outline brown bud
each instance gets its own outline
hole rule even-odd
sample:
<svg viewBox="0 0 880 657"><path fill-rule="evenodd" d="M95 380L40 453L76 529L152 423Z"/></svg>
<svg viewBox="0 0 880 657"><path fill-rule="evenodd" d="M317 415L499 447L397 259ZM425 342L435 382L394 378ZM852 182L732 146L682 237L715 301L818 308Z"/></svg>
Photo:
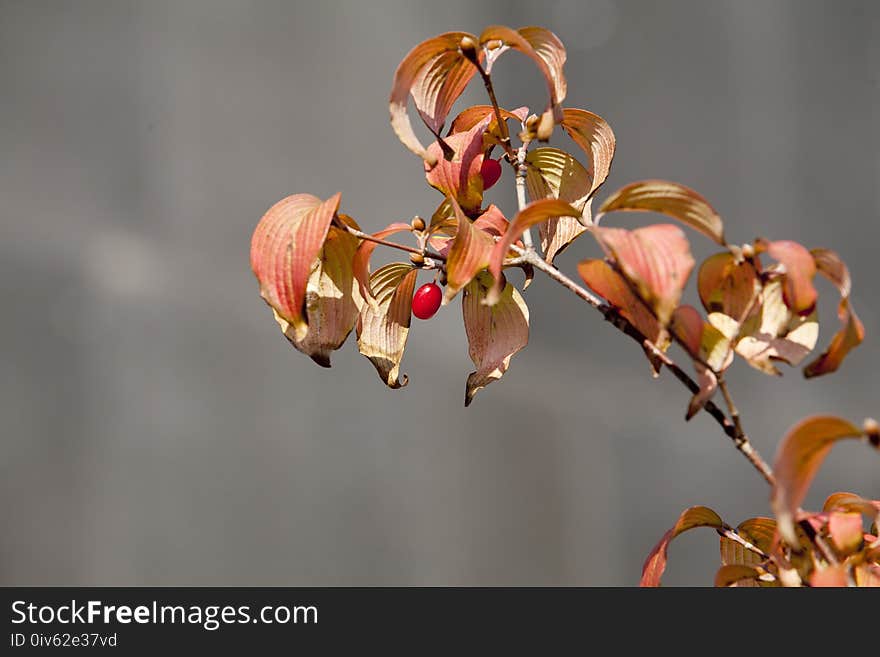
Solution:
<svg viewBox="0 0 880 657"><path fill-rule="evenodd" d="M742 246L742 255L745 259L750 260L754 258L755 254L755 250L753 246L747 243Z"/></svg>
<svg viewBox="0 0 880 657"><path fill-rule="evenodd" d="M461 38L459 46L462 53L468 60L475 62L477 61L477 45L473 38L467 35Z"/></svg>
<svg viewBox="0 0 880 657"><path fill-rule="evenodd" d="M497 39L493 39L486 42L485 47L489 50L494 50L500 48L503 44L501 40Z"/></svg>
<svg viewBox="0 0 880 657"><path fill-rule="evenodd" d="M419 253L410 253L410 259L413 264L420 266L424 264L424 258L423 254Z"/></svg>
<svg viewBox="0 0 880 657"><path fill-rule="evenodd" d="M417 216L412 219L411 224L413 230L418 231L424 231L426 227L425 221L420 217Z"/></svg>
<svg viewBox="0 0 880 657"><path fill-rule="evenodd" d="M445 269L440 271L439 278L439 283L444 286L447 285L447 274L445 270Z"/></svg>
<svg viewBox="0 0 880 657"><path fill-rule="evenodd" d="M880 449L880 426L877 421L872 418L866 418L863 424L863 429L870 444L874 447Z"/></svg>

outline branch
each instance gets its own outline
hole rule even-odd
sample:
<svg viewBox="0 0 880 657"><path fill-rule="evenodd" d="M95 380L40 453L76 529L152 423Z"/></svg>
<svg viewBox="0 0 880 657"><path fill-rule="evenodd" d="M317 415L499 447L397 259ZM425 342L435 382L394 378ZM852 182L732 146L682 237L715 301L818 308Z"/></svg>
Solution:
<svg viewBox="0 0 880 657"><path fill-rule="evenodd" d="M393 242L378 238L340 222L335 224L357 238L410 253L420 255L435 260L442 261L446 261L446 256L441 254L428 251Z"/></svg>
<svg viewBox="0 0 880 657"><path fill-rule="evenodd" d="M508 127L506 121L502 117L501 112L494 89L490 74L488 74L476 56L470 60L476 67L481 77L493 108L501 137L501 145L507 155L508 161L514 164L516 157L516 153L512 146Z"/></svg>
<svg viewBox="0 0 880 657"><path fill-rule="evenodd" d="M528 141L517 150L515 167L516 175L515 179L518 207L520 212L527 206L526 189L527 166L525 162L526 153L528 146ZM523 242L526 250L531 251L534 249L531 228L527 228L523 233Z"/></svg>
<svg viewBox="0 0 880 657"><path fill-rule="evenodd" d="M745 548L759 555L763 559L769 559L769 556L762 551L762 550L745 539L736 532L736 530L725 523L722 527L716 530L717 534L733 541Z"/></svg>
<svg viewBox="0 0 880 657"><path fill-rule="evenodd" d="M520 255L524 261L539 270L586 302L601 313L606 320L635 341L649 354L657 359L693 394L699 393L700 386L665 353L622 316L611 306L571 279L532 251L514 245L510 248ZM772 470L752 445L747 435L737 430L736 426L716 404L709 399L702 409L715 419L727 436L733 440L735 446L772 487L775 481Z"/></svg>

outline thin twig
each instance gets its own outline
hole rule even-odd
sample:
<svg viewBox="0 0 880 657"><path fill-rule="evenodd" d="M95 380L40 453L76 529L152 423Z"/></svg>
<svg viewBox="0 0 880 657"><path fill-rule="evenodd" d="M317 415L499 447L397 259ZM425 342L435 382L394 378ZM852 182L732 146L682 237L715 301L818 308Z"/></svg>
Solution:
<svg viewBox="0 0 880 657"><path fill-rule="evenodd" d="M535 253L513 245L511 249L523 257L526 262L541 271L602 313L606 320L638 343L648 353L657 359L693 394L699 392L700 386L666 354L612 307L548 263ZM747 435L738 431L735 425L719 407L710 400L704 405L703 410L715 419L727 436L733 440L735 446L771 486L775 483L772 470L752 445Z"/></svg>
<svg viewBox="0 0 880 657"><path fill-rule="evenodd" d="M721 391L731 419L733 421L735 428L740 436L744 435L744 433L739 413L730 393L726 381L723 377L718 377L718 386Z"/></svg>
<svg viewBox="0 0 880 657"><path fill-rule="evenodd" d="M493 108L501 137L501 145L507 155L509 163L514 164L516 159L516 153L512 146L508 127L506 122L501 115L501 110L497 100L490 74L487 73L478 59L472 60L481 77Z"/></svg>
<svg viewBox="0 0 880 657"><path fill-rule="evenodd" d="M444 261L446 260L446 256L441 254L428 251L378 238L347 225L341 226L350 234L360 239L373 242L385 246L393 248L410 253L418 254L430 259Z"/></svg>
<svg viewBox="0 0 880 657"><path fill-rule="evenodd" d="M739 535L734 528L733 528L725 524L720 528L716 529L716 531L719 535L729 539L737 543L743 547L757 554L763 559L769 559L769 556L762 551L762 550Z"/></svg>

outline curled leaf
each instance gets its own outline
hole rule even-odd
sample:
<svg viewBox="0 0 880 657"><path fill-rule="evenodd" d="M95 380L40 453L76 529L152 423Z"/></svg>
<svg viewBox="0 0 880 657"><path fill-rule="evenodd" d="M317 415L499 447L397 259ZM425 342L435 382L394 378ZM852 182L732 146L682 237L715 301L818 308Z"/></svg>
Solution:
<svg viewBox="0 0 880 657"><path fill-rule="evenodd" d="M698 527L712 527L719 530L723 525L723 521L712 509L702 506L696 506L688 509L683 512L673 527L669 529L655 546L644 563L640 586L645 587L658 587L661 583L661 579L667 565L667 551L669 543L677 536L685 531Z"/></svg>
<svg viewBox="0 0 880 657"><path fill-rule="evenodd" d="M408 378L405 374L400 378L399 371L410 327L412 298L418 272L410 263L390 263L377 270L370 278L372 303L364 303L357 321L358 350L372 362L382 380L391 388L399 388L408 384Z"/></svg>
<svg viewBox="0 0 880 657"><path fill-rule="evenodd" d="M774 242L759 241L758 246L765 249L769 255L782 264L785 270L783 278L783 299L787 307L793 312L799 315L808 314L814 310L817 298L817 293L813 285L812 280L816 272L816 265L812 255L807 249L797 242L783 240Z"/></svg>
<svg viewBox="0 0 880 657"><path fill-rule="evenodd" d="M718 386L717 373L727 368L732 360L732 352L729 339L716 328L704 320L696 309L688 305L682 305L674 311L671 324L671 331L692 357L700 389L692 398L687 409L686 420L690 419L705 406L706 402L713 396Z"/></svg>
<svg viewBox="0 0 880 657"><path fill-rule="evenodd" d="M512 356L527 345L529 333L529 311L521 295L510 283L506 284L497 303L488 307L484 301L493 283L492 276L486 272L481 272L465 289L462 302L463 315L469 346L469 354L477 369L469 375L466 384L465 407L471 403L477 391L501 377L507 370Z"/></svg>
<svg viewBox="0 0 880 657"><path fill-rule="evenodd" d="M828 524L828 532L835 549L842 555L848 555L858 550L862 545L864 533L861 512L833 512L829 515Z"/></svg>
<svg viewBox="0 0 880 657"><path fill-rule="evenodd" d="M539 122L537 137L545 142L550 137L554 124L562 119L561 103L567 94L567 86L563 71L563 66L566 59L566 52L561 41L551 31L537 27L526 27L517 31L503 26L490 26L485 29L480 37L480 44L485 47L491 44L500 43L500 47L494 48L496 54L490 52L486 70L491 70L491 65L500 53L509 48L515 49L529 57L536 63L547 83L549 99L548 105Z"/></svg>
<svg viewBox="0 0 880 657"><path fill-rule="evenodd" d="M457 219L457 231L449 247L446 264L447 282L443 300L445 306L458 292L474 279L478 272L488 265L494 242L490 235L477 227L465 216L457 203L452 198L452 206Z"/></svg>
<svg viewBox="0 0 880 657"><path fill-rule="evenodd" d="M806 419L791 428L780 444L773 469L776 481L772 493L772 505L777 518L778 526L781 536L792 546L797 547L798 543L794 520L797 509L803 501L813 479L821 464L836 441L847 438L860 438L863 434L862 430L845 420L831 416L815 416Z"/></svg>
<svg viewBox="0 0 880 657"><path fill-rule="evenodd" d="M722 252L709 257L700 266L697 279L698 292L703 305L708 312L720 312L737 321L744 321L746 311L752 306L751 314L757 311L758 305L754 301L761 289L761 283L754 266L748 261L737 261L730 252Z"/></svg>
<svg viewBox="0 0 880 657"><path fill-rule="evenodd" d="M543 199L531 203L518 213L511 222L503 238L496 243L491 255L489 270L495 279L496 283L487 297L487 303L494 304L500 295L500 287L502 263L512 245L520 238L524 231L532 226L556 217L564 216L577 217L581 213L566 202L555 199Z"/></svg>
<svg viewBox="0 0 880 657"><path fill-rule="evenodd" d="M694 263L686 237L678 227L670 224L656 224L631 231L618 228L596 228L594 232L600 244L616 262L625 278L632 284L642 300L651 308L662 326L667 326L680 299L682 292Z"/></svg>
<svg viewBox="0 0 880 657"><path fill-rule="evenodd" d="M616 147L616 142L614 134L609 124L601 117L589 111L573 108L564 108L561 125L571 138L589 157L587 168L591 182L590 196L592 196L605 181L609 173Z"/></svg>
<svg viewBox="0 0 880 657"><path fill-rule="evenodd" d="M325 202L309 194L297 194L286 198L272 206L261 219L252 236L250 259L252 268L260 284L260 294L279 316L289 323L297 340L303 340L309 327L304 313L307 286L315 262L327 236L331 222L339 206L341 195L337 193Z"/></svg>
<svg viewBox="0 0 880 657"><path fill-rule="evenodd" d="M745 586L757 586L759 578L764 575L764 570L753 566L744 564L731 564L721 566L716 574L714 586L720 588L724 588L734 586L740 587Z"/></svg>
<svg viewBox="0 0 880 657"><path fill-rule="evenodd" d="M378 244L372 241L364 240L359 246L354 256L352 264L355 278L358 282L361 295L366 301L372 299L372 294L369 281L370 277L369 262L373 252L377 248ZM387 227L373 234L372 237L379 239L384 239L395 233L406 231L410 232L412 229L410 224L400 222L396 222L388 225Z"/></svg>
<svg viewBox="0 0 880 657"><path fill-rule="evenodd" d="M686 186L664 180L646 180L629 184L617 191L603 203L599 210L600 215L614 211L648 211L661 213L680 221L709 237L721 245L725 245L723 222L716 210L699 194Z"/></svg>
<svg viewBox="0 0 880 657"><path fill-rule="evenodd" d="M360 296L354 283L352 261L358 242L357 238L336 227L330 227L327 238L312 265L305 292L304 313L307 329L304 335L297 333L293 326L273 308L273 312L282 332L296 349L311 357L316 363L324 367L330 367L330 353L341 347L354 326L358 313Z"/></svg>
<svg viewBox="0 0 880 657"><path fill-rule="evenodd" d="M432 165L425 162L426 179L429 184L446 196L455 198L467 214L472 214L479 210L482 203L483 191L483 180L481 174L481 167L483 160L483 136L490 117L486 117L468 131L454 134L447 138L446 142L451 150L451 155L449 159L442 157L440 142L434 142L428 149L429 154L435 156L436 162Z"/></svg>
<svg viewBox="0 0 880 657"><path fill-rule="evenodd" d="M420 43L405 56L395 73L390 99L391 126L405 146L431 164L436 161L437 155L429 153L415 135L407 111L408 96L412 95L417 110L428 128L438 137L449 111L476 71L475 66L461 52L459 47L463 37L476 38L466 32L449 32Z"/></svg>
<svg viewBox="0 0 880 657"><path fill-rule="evenodd" d="M815 249L811 252L815 261L818 271L838 287L841 297L838 314L842 326L834 336L828 348L814 361L808 364L804 370L805 377L809 378L833 372L837 370L848 353L863 341L865 333L864 327L851 305L849 298L851 290L851 281L848 269L836 253L826 249Z"/></svg>
<svg viewBox="0 0 880 657"><path fill-rule="evenodd" d="M776 529L776 521L770 518L754 518L745 521L736 528L736 533L755 549L751 549L738 542L724 536L720 536L720 548L722 565L742 565L755 566L764 562L771 551Z"/></svg>
<svg viewBox="0 0 880 657"><path fill-rule="evenodd" d="M485 134L492 143L500 143L501 137L500 127L494 114L494 107L490 105L477 105L464 109L450 124L448 135L468 131L487 117L492 117ZM522 123L528 115L528 108L523 107L510 111L499 108L503 121L512 120Z"/></svg>

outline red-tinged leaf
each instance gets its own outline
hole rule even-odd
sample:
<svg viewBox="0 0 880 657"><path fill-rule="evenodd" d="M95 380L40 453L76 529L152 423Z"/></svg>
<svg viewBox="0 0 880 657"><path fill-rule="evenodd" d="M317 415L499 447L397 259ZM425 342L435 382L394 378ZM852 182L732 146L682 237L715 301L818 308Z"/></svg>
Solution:
<svg viewBox="0 0 880 657"><path fill-rule="evenodd" d="M567 203L554 199L544 199L531 203L518 213L510 223L509 227L503 238L496 243L491 255L489 270L497 282L488 295L487 302L491 305L497 301L501 291L500 287L502 263L510 248L528 228L552 218L563 216L578 217L580 212Z"/></svg>
<svg viewBox="0 0 880 657"><path fill-rule="evenodd" d="M444 306L481 271L487 267L494 243L492 237L486 232L475 227L468 218L464 216L462 210L453 199L452 204L458 223L457 231L448 251L446 266L447 282L443 302Z"/></svg>
<svg viewBox="0 0 880 657"><path fill-rule="evenodd" d="M373 252L379 245L375 242L364 240L359 246L354 256L352 264L355 278L358 283L360 292L362 297L367 300L372 300L372 294L369 282L370 278L369 262ZM405 231L410 232L412 229L410 224L400 222L396 222L377 232L371 235L377 239L384 239L396 233Z"/></svg>
<svg viewBox="0 0 880 657"><path fill-rule="evenodd" d="M561 103L566 94L566 83L563 72L563 66L566 57L565 50L561 42L553 33L541 28L524 28L518 31L502 26L490 26L485 29L480 37L480 44L485 46L494 41L500 41L502 45L494 53L490 52L487 59L487 71L491 69L495 59L507 48L513 48L531 58L537 65L547 83L549 98L548 106L541 118L537 135L539 139L546 141L552 133L553 126L562 119Z"/></svg>
<svg viewBox="0 0 880 657"><path fill-rule="evenodd" d="M811 252L819 272L831 281L839 289L841 301L838 307L838 316L841 322L841 327L835 335L826 351L817 359L806 366L803 374L808 378L833 372L837 370L848 353L864 341L865 329L851 305L849 298L851 290L851 279L848 269L836 253L826 249L815 249Z"/></svg>
<svg viewBox="0 0 880 657"><path fill-rule="evenodd" d="M465 109L451 122L448 135L468 131L487 117L492 117L486 132L486 136L491 143L500 143L502 135L492 105L477 105ZM503 121L514 120L522 125L528 115L528 107L523 107L510 111L499 108Z"/></svg>
<svg viewBox="0 0 880 657"><path fill-rule="evenodd" d="M625 277L638 293L641 299L651 308L663 327L667 326L678 303L694 262L690 253L689 244L683 232L676 226L669 224L657 224L631 231L618 228L595 228L594 232L600 244L615 261Z"/></svg>
<svg viewBox="0 0 880 657"><path fill-rule="evenodd" d="M447 144L453 150L451 159L443 159L439 142L435 142L429 147L428 152L438 158L434 166L425 162L426 180L430 185L448 197L454 197L469 216L479 210L482 203L483 191L483 180L481 174L481 167L483 160L483 136L490 117L487 117L467 132L455 134L447 138Z"/></svg>
<svg viewBox="0 0 880 657"><path fill-rule="evenodd" d="M614 211L647 211L661 213L682 222L709 237L721 245L725 245L723 222L716 210L699 194L686 186L664 180L646 180L629 184L616 192L603 203L599 210L600 215Z"/></svg>
<svg viewBox="0 0 880 657"><path fill-rule="evenodd" d="M860 564L854 568L854 578L857 587L880 587L880 566L869 564Z"/></svg>
<svg viewBox="0 0 880 657"><path fill-rule="evenodd" d="M848 586L848 581L845 564L831 565L815 569L810 577L810 585L813 587L832 587L836 588Z"/></svg>
<svg viewBox="0 0 880 657"><path fill-rule="evenodd" d="M714 586L719 588L734 587L754 587L759 585L758 580L764 573L762 570L749 565L741 564L722 565L717 572L715 577Z"/></svg>
<svg viewBox="0 0 880 657"><path fill-rule="evenodd" d="M753 301L755 295L760 293L761 283L753 265L746 261L737 262L733 255L727 251L709 257L700 266L697 279L699 296L707 312L720 312L738 321L744 321L746 311L752 306L751 314L758 311L758 304Z"/></svg>
<svg viewBox="0 0 880 657"><path fill-rule="evenodd" d="M669 543L677 536L685 531L698 527L711 527L718 529L722 527L724 521L712 510L703 506L695 506L684 511L675 524L662 538L655 546L649 555L643 567L640 587L658 587L661 583L661 579L667 565L667 551Z"/></svg>
<svg viewBox="0 0 880 657"><path fill-rule="evenodd" d="M341 195L336 194L325 202L309 194L298 194L286 198L272 206L258 223L253 235L251 245L251 266L259 282L262 297L280 316L291 325L297 340L304 340L308 327L304 312L306 287L315 262L327 236L332 219L338 209Z"/></svg>
<svg viewBox="0 0 880 657"><path fill-rule="evenodd" d="M864 534L862 516L860 512L833 512L829 514L828 525L828 531L835 549L842 555L850 555L861 547Z"/></svg>
<svg viewBox="0 0 880 657"><path fill-rule="evenodd" d="M806 419L791 428L780 444L773 469L776 480L772 494L772 505L777 518L780 534L792 546L798 546L794 520L797 509L804 499L811 483L821 464L836 441L847 438L858 438L862 436L862 430L845 420L830 416L815 416Z"/></svg>
<svg viewBox="0 0 880 657"><path fill-rule="evenodd" d="M839 492L831 495L827 498L823 506L823 512L830 512L840 511L845 512L857 512L867 516L874 521L880 520L880 500L868 500L852 493L844 492Z"/></svg>
<svg viewBox="0 0 880 657"><path fill-rule="evenodd" d="M295 348L309 356L322 367L330 367L330 353L341 347L354 326L361 301L353 276L352 261L358 242L357 238L338 228L331 226L324 244L312 265L305 292L304 313L307 329L304 335L298 334L292 325L273 308L273 312L282 332Z"/></svg>
<svg viewBox="0 0 880 657"><path fill-rule="evenodd" d="M700 390L691 398L686 415L686 421L690 419L705 406L706 402L714 395L718 385L717 372L723 371L732 362L732 352L730 342L724 334L704 320L696 309L688 305L684 305L675 309L671 323L671 331L692 358Z"/></svg>
<svg viewBox="0 0 880 657"><path fill-rule="evenodd" d="M651 311L638 299L624 279L604 260L590 259L578 263L578 272L586 284L597 294L602 297L641 333L659 348L664 349L668 346L668 338Z"/></svg>
<svg viewBox="0 0 880 657"><path fill-rule="evenodd" d="M411 50L400 64L395 74L390 99L391 126L405 146L432 165L438 156L428 152L415 135L407 111L408 97L412 95L417 109L428 127L437 136L448 113L476 70L472 63L465 58L458 47L465 36L475 39L473 35L462 32L449 32L424 41Z"/></svg>
<svg viewBox="0 0 880 657"><path fill-rule="evenodd" d="M493 204L488 207L473 223L474 227L488 234L493 237L500 237L504 235L508 228L509 222L498 207Z"/></svg>
<svg viewBox="0 0 880 657"><path fill-rule="evenodd" d="M464 290L462 305L464 322L469 344L469 354L477 369L469 375L466 385L465 407L471 403L477 391L501 377L507 370L512 356L527 345L529 334L529 311L521 295L511 284L507 283L497 303L491 307L483 303L493 283L491 275L482 271Z"/></svg>
<svg viewBox="0 0 880 657"><path fill-rule="evenodd" d="M753 367L768 374L775 375L781 374L773 363L780 361L793 365L799 364L813 349L818 337L818 320L815 312L806 317L800 316L789 310L783 300L782 282L777 279L766 283L762 291L757 314L751 315L749 320L741 328L735 320L721 313L710 313L708 320L730 338L740 336L735 348L736 352Z"/></svg>
<svg viewBox="0 0 880 657"><path fill-rule="evenodd" d="M372 303L364 303L357 323L358 346L360 352L372 362L380 378L391 388L400 388L408 383L407 375L399 376L399 370L407 339L411 321L411 306L418 270L408 263L391 263L380 268L370 276Z"/></svg>
<svg viewBox="0 0 880 657"><path fill-rule="evenodd" d="M783 280L783 299L787 307L793 312L799 315L809 314L816 307L817 293L812 282L816 272L816 265L813 257L807 249L797 242L783 240L771 242L760 241L755 245L766 250L768 254L783 265L785 269Z"/></svg>
<svg viewBox="0 0 880 657"><path fill-rule="evenodd" d="M526 184L529 195L533 201L545 198L552 198L565 201L581 212L577 219L570 217L555 217L539 225L539 229L542 249L546 261L552 263L556 256L591 225L590 203L588 198L592 189L592 179L586 168L569 154L554 148L547 147L531 150L525 160L528 166Z"/></svg>
<svg viewBox="0 0 880 657"><path fill-rule="evenodd" d="M564 108L561 125L571 138L589 157L587 168L591 181L590 195L592 196L605 181L609 173L616 147L616 142L614 134L609 124L601 117L589 111L573 108Z"/></svg>

